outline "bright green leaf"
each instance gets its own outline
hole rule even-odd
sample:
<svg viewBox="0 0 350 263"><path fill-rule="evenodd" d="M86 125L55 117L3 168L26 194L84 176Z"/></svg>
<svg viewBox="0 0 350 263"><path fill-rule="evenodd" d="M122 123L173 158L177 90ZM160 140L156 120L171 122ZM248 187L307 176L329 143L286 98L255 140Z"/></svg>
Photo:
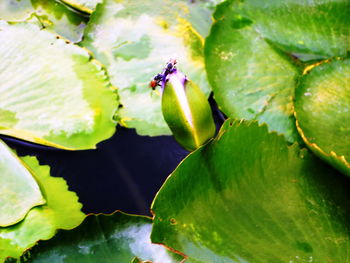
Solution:
<svg viewBox="0 0 350 263"><path fill-rule="evenodd" d="M309 74L304 75L296 92L296 99L295 108L299 131L307 145L320 157L350 176L350 78L350 59L345 60L337 60L330 63L325 63L319 66L314 67Z"/></svg>
<svg viewBox="0 0 350 263"><path fill-rule="evenodd" d="M23 164L12 151L8 148L4 142L0 140L0 227L8 226L16 223L23 219L28 212L32 207L44 204L45 200L42 195L38 185L30 171Z"/></svg>
<svg viewBox="0 0 350 263"><path fill-rule="evenodd" d="M0 263L7 257L19 258L24 251L34 245L38 240L45 239L50 239L55 233L57 229L71 229L79 225L84 218L84 214L80 211L81 206L75 193L69 191L66 182L61 178L55 178L50 176L50 170L48 166L40 166L36 158L27 156L21 158L32 172L41 188L46 200L46 204L38 207L32 208L23 220L15 225L7 227L0 227Z"/></svg>
<svg viewBox="0 0 350 263"><path fill-rule="evenodd" d="M349 45L350 41L350 12L348 0L320 0L316 1L294 0L269 0L268 2L257 0L249 0L236 6L243 18L254 21L254 27L256 31L260 33L262 37L272 42L284 51L289 53L303 61L318 59L324 59L335 56L345 56L350 49Z"/></svg>
<svg viewBox="0 0 350 263"><path fill-rule="evenodd" d="M60 0L63 2L80 11L90 14L93 12L97 5L98 4L103 2L103 0Z"/></svg>
<svg viewBox="0 0 350 263"><path fill-rule="evenodd" d="M70 10L65 6L54 0L2 0L0 3L0 19L8 21L23 21L30 18L34 14L45 28L56 33L61 36L73 42L78 42L82 39L83 31L86 25L88 18Z"/></svg>
<svg viewBox="0 0 350 263"><path fill-rule="evenodd" d="M293 113L293 98L297 79L303 65L302 61L328 58L332 56L344 56L349 49L350 33L350 14L347 1L336 1L324 0L315 2L301 1L267 1L249 0L245 1L231 0L219 5L214 16L216 21L206 42L205 52L208 77L212 85L215 97L220 107L226 115L236 118L254 119L268 124L269 130L284 134L287 140L291 142L298 140Z"/></svg>
<svg viewBox="0 0 350 263"><path fill-rule="evenodd" d="M150 261L156 263L162 263L179 262L182 257L171 252L162 246L150 243L150 235L152 224L152 220L146 217L129 215L119 212L110 215L89 215L79 227L70 231L61 231L51 240L40 243L29 252L30 258L29 262L41 263L39 262L61 263L110 262L123 263L146 261Z"/></svg>
<svg viewBox="0 0 350 263"><path fill-rule="evenodd" d="M91 58L86 50L72 44L67 44L61 39L56 39L55 35L45 30L41 30L36 25L27 23L9 24L0 22L0 55L2 59L0 63L0 111L7 114L0 116L0 133L42 144L67 149L85 149L94 148L97 143L110 137L115 132L115 124L112 118L117 108L117 99L111 88L107 77L101 65Z"/></svg>
<svg viewBox="0 0 350 263"><path fill-rule="evenodd" d="M178 67L208 95L210 89L204 69L203 52L203 44L204 40L202 34L207 34L211 21L211 11L201 3L190 4L188 0L165 1L161 0L151 1L134 0L120 1L106 0L103 4L99 5L93 14L86 30L82 45L91 49L99 60L106 66L111 77L112 84L119 88L120 99L123 106L120 111L122 124L135 128L139 134L156 136L154 135L171 134L162 116L160 94L151 90L149 86L150 81L165 65L171 58L179 60Z"/></svg>
<svg viewBox="0 0 350 263"><path fill-rule="evenodd" d="M228 119L219 133L218 138L188 156L167 180L158 193L152 206L155 216L151 238L153 242L162 243L187 255L189 262L261 263L272 262L276 263L295 262L349 262L350 237L349 230L350 205L349 182L347 178L339 176L337 172L304 150L300 150L298 145L287 146L284 138L274 133L269 133L266 125L258 126L257 122L234 122Z"/></svg>

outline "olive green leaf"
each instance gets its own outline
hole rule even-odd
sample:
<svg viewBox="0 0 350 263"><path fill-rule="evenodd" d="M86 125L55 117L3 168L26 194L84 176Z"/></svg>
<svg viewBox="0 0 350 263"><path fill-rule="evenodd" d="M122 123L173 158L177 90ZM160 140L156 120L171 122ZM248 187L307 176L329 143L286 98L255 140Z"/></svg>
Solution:
<svg viewBox="0 0 350 263"><path fill-rule="evenodd" d="M95 263L114 262L126 263L133 262L146 262L163 263L180 262L182 257L169 251L165 247L155 244L151 244L150 235L152 224L152 220L146 217L129 215L121 212L117 212L111 215L91 215L87 216L82 224L74 230L66 231L60 231L52 240L41 242L28 253L30 258L28 262L36 262L65 263L72 262L77 263L82 262L97 262Z"/></svg>
<svg viewBox="0 0 350 263"><path fill-rule="evenodd" d="M1 139L0 142L0 227L12 225L22 220L32 207L44 204L45 200L42 195L39 187L35 179L28 168L24 166L22 162L6 145Z"/></svg>
<svg viewBox="0 0 350 263"><path fill-rule="evenodd" d="M117 108L117 99L111 88L105 72L99 63L91 58L86 50L72 44L67 44L63 39L56 39L55 35L30 23L9 24L5 22L0 22L0 55L1 59L0 68L0 113L6 113L0 117L0 133L16 137L37 143L67 149L85 149L94 148L97 143L110 137L115 131L115 124L113 117Z"/></svg>
<svg viewBox="0 0 350 263"><path fill-rule="evenodd" d="M268 262L280 263L285 262L349 262L350 236L350 198L348 178L339 176L337 171L328 166L305 150L300 150L298 143L288 147L284 138L274 133L269 133L266 125L260 126L256 122L234 122L229 119L223 126L216 139L195 151L187 157L167 180L158 193L152 205L152 209L155 215L151 238L154 243L162 243L187 255L189 262L245 262L263 263Z"/></svg>
<svg viewBox="0 0 350 263"><path fill-rule="evenodd" d="M45 205L32 208L23 220L12 226L4 227L0 227L0 262L2 262L8 257L19 258L24 251L34 245L38 240L45 239L50 239L55 233L57 229L71 229L79 225L84 220L84 214L80 211L81 206L75 193L69 191L66 182L61 178L55 178L50 176L50 168L47 166L40 166L35 157L21 157L22 160L32 173L40 186L46 201Z"/></svg>
<svg viewBox="0 0 350 263"><path fill-rule="evenodd" d="M350 59L344 60L337 60L314 67L309 74L304 75L300 82L300 84L296 91L296 98L295 108L298 128L301 135L305 142L314 153L348 175L350 176L350 78Z"/></svg>
<svg viewBox="0 0 350 263"><path fill-rule="evenodd" d="M34 14L40 21L43 27L73 42L78 42L82 39L83 31L89 18L69 9L65 6L54 0L2 0L0 3L0 19L2 20L14 22L24 21L28 19Z"/></svg>
<svg viewBox="0 0 350 263"><path fill-rule="evenodd" d="M211 11L202 3L192 3L186 0L159 0L151 1L135 0L119 1L107 0L102 4L98 5L86 29L82 45L88 47L107 68L113 85L119 88L120 99L123 106L120 111L121 123L126 126L135 128L140 135L154 135L171 134L162 116L160 93L150 89L149 84L154 75L161 71L170 58L179 60L179 69L198 85L208 96L210 89L204 68L203 47L204 37L208 32L211 22Z"/></svg>
<svg viewBox="0 0 350 263"><path fill-rule="evenodd" d="M103 2L103 0L60 0L64 3L67 4L76 9L83 12L90 14L93 12L97 5L98 4Z"/></svg>
<svg viewBox="0 0 350 263"><path fill-rule="evenodd" d="M225 2L218 6L214 16L216 21L206 42L205 52L208 77L213 89L215 98L226 115L236 118L254 119L268 124L269 129L285 135L289 142L297 141L299 137L295 127L295 120L293 116L293 98L296 85L296 80L305 66L303 62L310 63L314 60L320 60L335 56L344 56L349 49L350 35L350 14L347 0L337 1L324 0L315 2L294 0L280 1L275 0L269 1L248 0L244 1L233 0Z"/></svg>

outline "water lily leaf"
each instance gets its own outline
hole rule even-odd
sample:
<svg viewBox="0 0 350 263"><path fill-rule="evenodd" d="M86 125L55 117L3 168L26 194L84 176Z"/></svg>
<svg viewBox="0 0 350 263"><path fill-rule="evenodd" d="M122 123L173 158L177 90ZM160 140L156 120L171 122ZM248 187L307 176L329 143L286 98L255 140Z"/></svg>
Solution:
<svg viewBox="0 0 350 263"><path fill-rule="evenodd" d="M32 207L44 204L45 200L42 195L39 187L35 179L31 173L23 164L17 156L9 149L4 142L0 140L0 227L3 227L11 225L21 221Z"/></svg>
<svg viewBox="0 0 350 263"><path fill-rule="evenodd" d="M189 79L197 83L208 96L210 89L204 69L203 48L203 36L198 33L207 34L211 21L210 17L211 11L201 3L193 3L183 0L171 1L167 0L145 1L138 0L120 1L108 0L98 6L93 14L86 30L82 44L92 50L97 58L107 67L112 82L119 90L122 107L120 113L123 125L135 128L140 135L154 135L171 134L162 116L160 94L156 91L152 91L149 86L150 81L165 65L171 58L178 60L178 68L187 75ZM202 20L203 14L207 14L206 18Z"/></svg>
<svg viewBox="0 0 350 263"><path fill-rule="evenodd" d="M287 146L284 138L274 133L269 133L266 125L260 126L255 122L234 122L230 119L223 126L216 139L189 155L167 180L158 193L151 208L155 215L151 238L153 242L162 243L187 255L189 262L277 262L348 262L350 245L349 225L350 207L349 180L345 177L339 176L337 171L328 166L305 150L300 150L298 144Z"/></svg>
<svg viewBox="0 0 350 263"><path fill-rule="evenodd" d="M29 18L34 11L35 9L32 4L32 0L22 0L18 1L14 0L2 0L0 4L0 18L1 20L12 21L22 21Z"/></svg>
<svg viewBox="0 0 350 263"><path fill-rule="evenodd" d="M77 263L82 262L144 262L165 263L180 262L182 257L168 250L164 247L156 244L151 244L150 235L152 224L152 220L146 217L129 215L119 212L109 215L89 215L79 227L70 231L60 231L52 240L41 242L29 252L30 258L28 262L50 262L54 263L57 262L64 263L73 262Z"/></svg>
<svg viewBox="0 0 350 263"><path fill-rule="evenodd" d="M350 78L350 59L344 60L336 60L331 63L325 63L319 66L313 68L309 74L304 75L300 82L300 85L296 91L296 100L295 107L298 129L304 140L313 152L346 174L350 176Z"/></svg>
<svg viewBox="0 0 350 263"><path fill-rule="evenodd" d="M64 3L65 3L78 10L86 13L91 14L94 10L97 5L98 4L103 2L103 0L60 0Z"/></svg>
<svg viewBox="0 0 350 263"><path fill-rule="evenodd" d="M296 85L296 79L301 72L305 62L309 63L316 59L324 59L333 56L344 56L349 49L350 33L350 15L347 1L318 1L317 3L304 1L262 1L248 0L243 2L234 0L225 2L219 5L214 16L216 21L209 36L206 41L205 53L206 57L206 67L209 80L212 85L215 97L220 108L229 116L236 118L254 119L268 124L269 129L285 135L288 141L293 142L299 139L295 126L295 120L293 116L293 98Z"/></svg>
<svg viewBox="0 0 350 263"><path fill-rule="evenodd" d="M116 96L111 89L105 72L97 62L91 58L86 50L72 44L67 44L61 39L56 39L55 35L45 30L41 30L36 25L28 23L9 24L5 22L0 22L0 38L1 44L0 53L1 59L0 70L0 112L6 112L0 118L0 133L16 137L37 143L67 149L85 149L94 148L97 143L110 137L115 132L115 124L112 118L117 108L117 101Z"/></svg>
<svg viewBox="0 0 350 263"><path fill-rule="evenodd" d="M325 59L335 56L346 56L348 50L350 50L349 44L350 40L350 19L349 2L346 0L335 1L329 0L322 0L315 2L296 0L289 0L283 1L275 0L264 2L257 0L250 0L241 5L237 6L242 17L247 18L255 22L253 28L260 33L262 37L271 41L280 48L303 61L318 59Z"/></svg>
<svg viewBox="0 0 350 263"><path fill-rule="evenodd" d="M45 28L73 42L77 42L81 41L84 29L88 21L88 17L79 14L69 9L65 6L54 0L4 0L0 2L0 19L2 20L15 22L27 20L34 14Z"/></svg>
<svg viewBox="0 0 350 263"><path fill-rule="evenodd" d="M80 210L82 206L79 202L75 193L69 191L66 182L61 178L55 178L50 176L50 167L39 165L38 161L33 157L26 156L20 158L32 172L39 184L46 200L46 204L44 205L32 208L22 221L14 225L6 227L0 227L0 262L2 262L8 257L19 258L24 251L34 245L38 240L45 239L50 239L55 233L57 229L71 229L79 225L84 220L84 215Z"/></svg>

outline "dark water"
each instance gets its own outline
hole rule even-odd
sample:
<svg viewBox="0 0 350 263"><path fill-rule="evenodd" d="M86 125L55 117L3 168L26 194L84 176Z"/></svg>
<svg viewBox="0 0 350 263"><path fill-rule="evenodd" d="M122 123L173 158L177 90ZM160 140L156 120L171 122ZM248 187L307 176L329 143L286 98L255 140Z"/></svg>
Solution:
<svg viewBox="0 0 350 263"><path fill-rule="evenodd" d="M51 166L51 176L62 177L67 181L70 190L76 192L83 207L83 213L110 213L116 210L121 210L128 213L150 215L149 207L155 195L167 177L176 167L181 160L187 156L188 152L177 143L172 136L165 136L153 137L137 135L134 129L129 129L118 127L115 135L111 138L98 144L96 150L76 151L66 151L33 144L7 137L0 137L11 147L15 149L20 156L29 155L35 155L39 160L40 164ZM214 100L210 98L212 108L217 127L221 126L224 117L217 108Z"/></svg>
<svg viewBox="0 0 350 263"><path fill-rule="evenodd" d="M51 166L51 175L65 178L71 190L77 193L85 213L110 213L118 209L130 213L150 215L149 208L154 196L168 175L174 170L177 165L188 153L177 144L172 136L162 136L158 137L138 136L134 129L127 129L118 127L117 133L110 139L102 142L97 146L97 150L76 151L72 152L37 146L12 139L5 139L9 146L15 149L20 156L27 155L36 155L40 163Z"/></svg>

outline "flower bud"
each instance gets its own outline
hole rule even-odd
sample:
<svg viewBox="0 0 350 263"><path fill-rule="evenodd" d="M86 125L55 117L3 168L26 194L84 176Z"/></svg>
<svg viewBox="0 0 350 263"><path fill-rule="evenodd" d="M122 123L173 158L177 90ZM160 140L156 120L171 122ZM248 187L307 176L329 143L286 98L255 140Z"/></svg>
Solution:
<svg viewBox="0 0 350 263"><path fill-rule="evenodd" d="M216 130L210 106L206 97L204 94L196 84L188 80L184 74L179 71L174 67L172 70L168 70L168 73L164 75L162 83L162 110L163 116L178 143L180 144L186 149L191 151L196 149L205 143L215 135L215 130Z"/></svg>

